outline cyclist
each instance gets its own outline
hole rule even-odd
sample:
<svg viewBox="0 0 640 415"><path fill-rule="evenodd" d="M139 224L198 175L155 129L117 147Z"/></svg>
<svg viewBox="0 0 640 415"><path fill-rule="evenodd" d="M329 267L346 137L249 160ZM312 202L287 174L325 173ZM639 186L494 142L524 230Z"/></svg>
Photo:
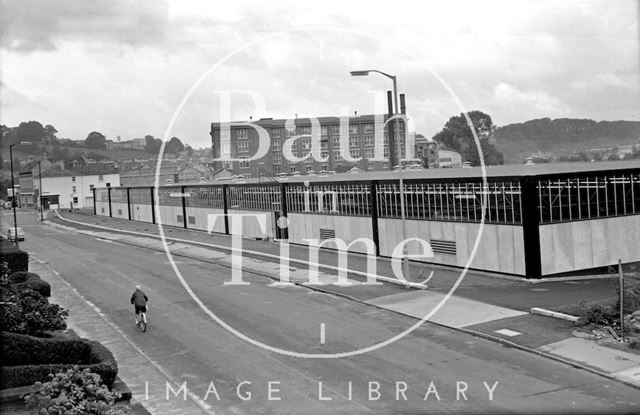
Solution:
<svg viewBox="0 0 640 415"><path fill-rule="evenodd" d="M147 310L147 306L148 299L147 295L142 291L139 285L136 285L135 290L132 295L131 300L131 304L135 305L136 325L140 325L141 318L139 318L141 312L145 314Z"/></svg>

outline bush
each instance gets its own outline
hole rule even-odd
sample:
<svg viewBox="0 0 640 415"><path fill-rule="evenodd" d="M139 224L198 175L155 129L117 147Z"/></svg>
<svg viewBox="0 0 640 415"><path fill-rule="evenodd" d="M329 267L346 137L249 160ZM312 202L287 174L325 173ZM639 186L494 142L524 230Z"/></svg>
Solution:
<svg viewBox="0 0 640 415"><path fill-rule="evenodd" d="M60 330L67 328L65 320L69 313L56 304L50 304L40 293L30 290L19 292L10 288L3 288L2 299L4 303L0 305L0 322L2 330L14 333L36 335L41 334L45 331Z"/></svg>
<svg viewBox="0 0 640 415"><path fill-rule="evenodd" d="M16 290L21 292L30 289L39 292L44 297L50 297L51 293L50 284L40 278L41 277L37 274L24 271L20 271L11 274L8 279L9 284L13 285Z"/></svg>
<svg viewBox="0 0 640 415"><path fill-rule="evenodd" d="M640 310L640 273L633 274L625 274L624 283L624 314L630 314L636 311ZM619 310L620 304L620 282L618 278L616 281L616 290L617 300L615 306L617 310Z"/></svg>
<svg viewBox="0 0 640 415"><path fill-rule="evenodd" d="M2 259L7 265L7 269L6 273L9 275L15 272L22 271L28 271L28 253L18 248L13 244L8 243L5 241L0 247L0 255Z"/></svg>
<svg viewBox="0 0 640 415"><path fill-rule="evenodd" d="M582 303L580 305L579 320L576 325L584 326L593 324L598 325L606 325L610 326L619 325L619 313L611 306L604 306L599 304L589 305Z"/></svg>
<svg viewBox="0 0 640 415"><path fill-rule="evenodd" d="M81 370L77 367L73 367L64 372L50 375L50 380L45 383L36 383L42 389L25 397L27 408L37 413L50 414L81 415L85 414L100 415L112 415L129 413L124 407L115 407L116 400L120 395L110 391L101 381L101 376L86 369Z"/></svg>
<svg viewBox="0 0 640 415"><path fill-rule="evenodd" d="M116 377L118 368L115 359L110 351L99 343L84 339L48 338L43 338L11 333L2 333L2 344L0 348L0 389L31 385L38 381L42 382L48 379L49 374L56 373L77 366L83 369L89 369L94 373L99 374L106 385L110 387Z"/></svg>

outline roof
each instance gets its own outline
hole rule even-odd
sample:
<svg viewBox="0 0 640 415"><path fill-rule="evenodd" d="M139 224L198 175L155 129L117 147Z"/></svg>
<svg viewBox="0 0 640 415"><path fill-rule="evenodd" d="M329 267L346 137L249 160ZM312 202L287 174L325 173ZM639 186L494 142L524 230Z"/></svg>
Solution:
<svg viewBox="0 0 640 415"><path fill-rule="evenodd" d="M98 164L90 164L72 169L63 169L57 164L42 172L42 177L55 177L78 176L104 175L107 174L118 174L118 169L112 165Z"/></svg>
<svg viewBox="0 0 640 415"><path fill-rule="evenodd" d="M512 165L486 166L486 178L506 178L533 177L550 175L577 174L629 171L640 173L640 162L635 160L627 161L582 162L564 163L549 163L530 165ZM352 173L341 173L330 175L296 175L277 179L281 181L291 183L308 181L319 182L352 181L387 180L397 180L400 172L387 170L381 171L367 171L356 174ZM403 179L439 179L443 180L482 179L482 169L478 166L468 168L444 168L422 169L407 169L402 172ZM260 182L258 178L241 179L241 183L255 183Z"/></svg>
<svg viewBox="0 0 640 415"><path fill-rule="evenodd" d="M284 119L262 118L258 120L254 120L236 121L239 122L247 122L264 127L280 127L284 128L286 121L295 121L295 126L307 126L311 125L311 119L317 120L321 125L330 124L339 124L341 117L331 116L326 116L324 117L301 118L289 119ZM363 114L365 115L350 116L346 116L343 118L348 118L349 123L370 123L375 121L376 116L381 117L383 121L389 116L386 114ZM210 124L212 128L216 127L218 128L223 123L215 122ZM240 126L234 125L233 127L237 128Z"/></svg>

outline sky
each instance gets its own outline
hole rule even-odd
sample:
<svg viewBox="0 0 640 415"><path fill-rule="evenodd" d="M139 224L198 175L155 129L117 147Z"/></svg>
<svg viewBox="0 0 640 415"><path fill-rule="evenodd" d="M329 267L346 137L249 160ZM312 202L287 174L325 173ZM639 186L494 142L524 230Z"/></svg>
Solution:
<svg viewBox="0 0 640 415"><path fill-rule="evenodd" d="M374 72L366 77L350 77L350 70L376 69L396 76L399 93L405 93L407 110L416 131L430 137L439 131L451 116L476 109L490 114L497 126L539 118L586 118L598 120L640 120L640 61L639 2L622 0L470 1L425 2L397 0L392 2L350 1L235 1L0 0L0 122L10 127L31 119L56 126L59 137L81 140L94 130L113 140L146 136L176 137L196 148L209 147L210 122L256 120L263 117L290 118L378 113L385 111L385 91L392 88L391 80Z"/></svg>

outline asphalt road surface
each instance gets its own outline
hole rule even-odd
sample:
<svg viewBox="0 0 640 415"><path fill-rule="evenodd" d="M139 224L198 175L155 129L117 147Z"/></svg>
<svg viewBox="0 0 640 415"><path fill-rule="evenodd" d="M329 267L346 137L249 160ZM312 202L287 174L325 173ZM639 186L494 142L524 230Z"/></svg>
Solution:
<svg viewBox="0 0 640 415"><path fill-rule="evenodd" d="M396 342L368 353L343 358L325 359L293 357L253 345L231 333L203 311L181 284L165 254L54 228L36 222L36 213L24 212L18 217L27 239L20 245L45 260L135 342L136 346L167 372L177 384L187 381L189 388L203 398L212 381L221 400L211 393L206 401L218 413L276 414L331 413L640 413L640 392L636 389L548 359L427 323ZM232 271L226 266L180 258L177 266L196 296L223 321L244 335L271 347L304 354L344 353L371 346L399 334L416 322L407 317L301 287L277 287L271 279L247 273L243 279L251 285L225 285ZM150 297L149 330L144 334L136 333L129 299L135 284L140 284ZM164 393L165 386L162 379L148 379L151 392ZM3 229L12 222L6 211L2 213Z"/></svg>

